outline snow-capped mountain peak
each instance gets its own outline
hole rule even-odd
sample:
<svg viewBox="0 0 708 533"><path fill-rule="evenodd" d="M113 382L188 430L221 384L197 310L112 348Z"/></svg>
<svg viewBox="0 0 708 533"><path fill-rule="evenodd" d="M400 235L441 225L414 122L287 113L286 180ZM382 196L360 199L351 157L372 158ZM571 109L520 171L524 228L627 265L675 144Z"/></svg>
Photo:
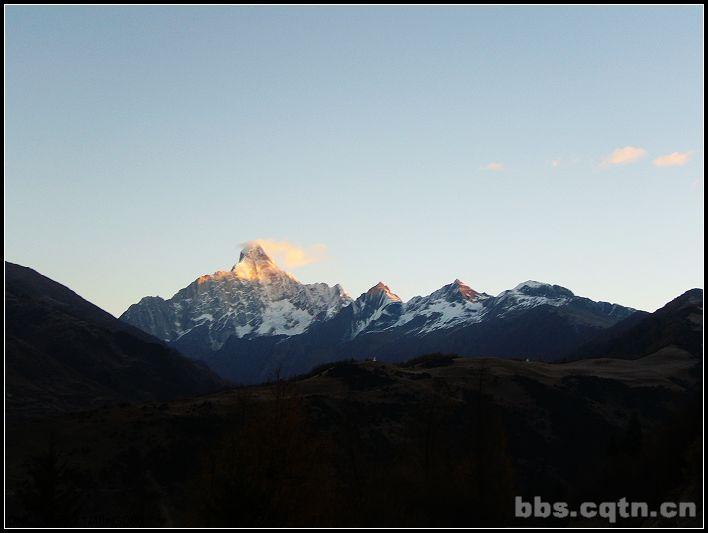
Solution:
<svg viewBox="0 0 708 533"><path fill-rule="evenodd" d="M561 286L530 280L528 280L519 284L510 291L506 292L513 292L522 293L528 295L548 296L557 298L562 297L569 298L575 296L572 291Z"/></svg>
<svg viewBox="0 0 708 533"><path fill-rule="evenodd" d="M444 299L450 301L458 301L462 302L467 301L472 302L479 298L480 294L462 281L456 278L453 282L433 292L428 298L433 299Z"/></svg>
<svg viewBox="0 0 708 533"><path fill-rule="evenodd" d="M202 276L167 300L157 297L145 298L130 307L120 318L167 341L193 342L214 349L219 348L231 335L238 338L268 335L294 335L302 333L314 322L328 319L352 301L340 285L330 286L324 283L303 284L277 266L258 243L248 243L241 252L239 262L228 272L222 271Z"/></svg>
<svg viewBox="0 0 708 533"><path fill-rule="evenodd" d="M524 288L539 288L545 286L549 286L549 284L532 280L527 280L527 281L520 283L511 290L520 290Z"/></svg>
<svg viewBox="0 0 708 533"><path fill-rule="evenodd" d="M446 285L426 296L418 296L413 298L405 304L404 309L395 326L411 326L416 323L417 334L423 334L438 329L452 328L462 324L471 324L482 320L485 314L485 302L491 297L485 293L479 293L458 279Z"/></svg>
<svg viewBox="0 0 708 533"><path fill-rule="evenodd" d="M505 316L511 313L528 309L543 305L547 305L555 307L563 306L577 298L573 292L561 286L529 280L515 286L513 289L504 291L494 298L492 314L496 316Z"/></svg>
<svg viewBox="0 0 708 533"><path fill-rule="evenodd" d="M400 314L403 306L401 298L391 291L389 287L382 282L379 282L365 293L359 296L351 305L352 323L349 337L353 337L361 333L375 323L378 323L379 327L383 327L382 324L389 324L394 322Z"/></svg>
<svg viewBox="0 0 708 533"><path fill-rule="evenodd" d="M259 262L273 263L272 259L267 254L261 245L258 242L252 241L244 244L239 256L239 262L249 260Z"/></svg>
<svg viewBox="0 0 708 533"><path fill-rule="evenodd" d="M267 282L275 278L284 276L293 277L280 269L265 251L259 243L247 243L241 251L238 263L232 267L231 272L237 277L244 280Z"/></svg>

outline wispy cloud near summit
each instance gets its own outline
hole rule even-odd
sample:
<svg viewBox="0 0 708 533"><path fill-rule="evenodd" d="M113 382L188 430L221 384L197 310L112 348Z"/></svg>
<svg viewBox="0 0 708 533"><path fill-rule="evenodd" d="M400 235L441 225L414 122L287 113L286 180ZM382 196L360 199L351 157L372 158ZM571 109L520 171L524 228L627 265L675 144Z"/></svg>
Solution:
<svg viewBox="0 0 708 533"><path fill-rule="evenodd" d="M270 239L256 239L240 244L243 246L250 244L257 244L261 246L268 255L276 261L282 268L296 268L325 260L327 250L325 244L315 244L306 247L302 247L287 241Z"/></svg>

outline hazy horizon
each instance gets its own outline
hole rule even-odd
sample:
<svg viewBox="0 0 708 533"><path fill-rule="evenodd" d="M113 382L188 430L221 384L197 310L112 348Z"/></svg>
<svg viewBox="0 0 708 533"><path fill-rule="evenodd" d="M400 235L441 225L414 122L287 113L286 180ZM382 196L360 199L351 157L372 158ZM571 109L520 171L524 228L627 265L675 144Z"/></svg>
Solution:
<svg viewBox="0 0 708 533"><path fill-rule="evenodd" d="M703 287L702 7L433 8L75 7L9 6L5 26L5 260L32 267L117 316L145 295L169 297L201 275L231 268L244 241L270 241L279 264L303 282L339 283L354 298L381 280L404 300L431 292L458 278L476 290L496 294L529 279L561 285L582 296L652 311L692 287Z"/></svg>

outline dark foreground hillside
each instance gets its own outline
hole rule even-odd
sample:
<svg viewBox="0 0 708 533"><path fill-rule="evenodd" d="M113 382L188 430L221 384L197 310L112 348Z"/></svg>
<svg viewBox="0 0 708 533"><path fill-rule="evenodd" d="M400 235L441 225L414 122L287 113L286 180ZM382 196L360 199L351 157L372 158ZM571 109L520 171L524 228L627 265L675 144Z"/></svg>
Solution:
<svg viewBox="0 0 708 533"><path fill-rule="evenodd" d="M207 369L186 358L159 340L117 319L64 286L26 267L5 261L5 416L11 418L45 415L93 408L111 403L178 398L213 392L224 387L223 381Z"/></svg>
<svg viewBox="0 0 708 533"><path fill-rule="evenodd" d="M594 339L578 349L570 358L611 357L633 359L652 353L666 346L675 346L697 355L702 353L703 319L703 291L699 289L691 289L651 314L637 313L609 328L600 332Z"/></svg>
<svg viewBox="0 0 708 533"><path fill-rule="evenodd" d="M623 497L652 504L666 500L699 502L699 518L692 521L630 521L621 525L701 524L701 358L670 346L638 360L592 359L563 364L432 356L396 366L372 362L343 362L324 367L299 380L230 391L196 399L115 407L7 425L7 525L152 526L318 526L569 525L583 522L552 519L537 522L513 518L514 495L540 496L549 501L606 501Z"/></svg>

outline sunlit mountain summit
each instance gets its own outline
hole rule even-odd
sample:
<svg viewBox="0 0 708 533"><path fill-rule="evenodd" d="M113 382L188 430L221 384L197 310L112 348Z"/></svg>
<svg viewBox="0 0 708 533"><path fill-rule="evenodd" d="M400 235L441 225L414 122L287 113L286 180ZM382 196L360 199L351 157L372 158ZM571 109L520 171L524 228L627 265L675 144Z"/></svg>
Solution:
<svg viewBox="0 0 708 533"><path fill-rule="evenodd" d="M327 319L352 300L339 285L331 286L324 283L302 284L292 275L280 269L259 244L250 242L242 249L238 262L229 270L201 276L167 300L154 296L146 297L129 308L120 318L167 341L183 340L205 345L218 350L230 336L243 337L269 335L294 335L302 333L315 321Z"/></svg>

